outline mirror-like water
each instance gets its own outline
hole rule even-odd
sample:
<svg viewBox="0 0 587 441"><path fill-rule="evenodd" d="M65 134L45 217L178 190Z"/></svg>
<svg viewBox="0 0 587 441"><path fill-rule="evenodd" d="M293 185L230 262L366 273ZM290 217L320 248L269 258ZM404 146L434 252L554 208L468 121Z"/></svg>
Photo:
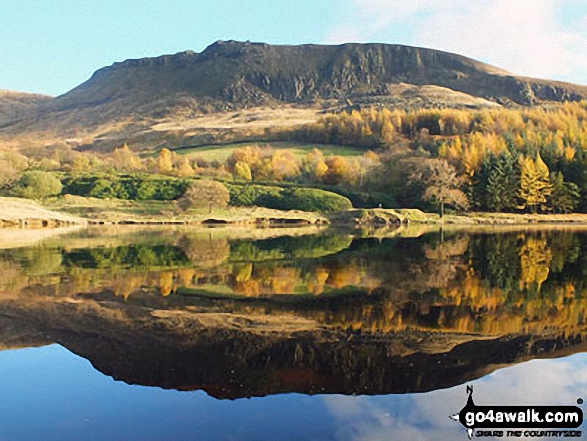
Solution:
<svg viewBox="0 0 587 441"><path fill-rule="evenodd" d="M413 230L364 233L309 228L256 230L118 228L85 230L38 240L20 237L11 243L8 231L0 233L0 346L0 439L242 440L281 439L466 439L463 428L447 418L465 404L465 384L475 383L478 404L573 404L587 393L586 321L587 315L587 232L570 229L513 229L430 232L425 235Z"/></svg>

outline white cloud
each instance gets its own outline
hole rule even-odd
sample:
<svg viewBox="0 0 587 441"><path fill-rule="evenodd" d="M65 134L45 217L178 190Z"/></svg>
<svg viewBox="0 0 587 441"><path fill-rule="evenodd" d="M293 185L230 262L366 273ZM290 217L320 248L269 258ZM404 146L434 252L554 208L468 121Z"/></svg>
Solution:
<svg viewBox="0 0 587 441"><path fill-rule="evenodd" d="M401 395L392 395L384 397L368 397L326 396L322 398L330 414L335 418L337 431L334 439L341 441L386 441L444 439L466 439L463 427L448 418L450 414L458 412L466 402L466 386L462 385L452 388L423 394ZM475 391L474 397L476 405L573 405L577 398L583 397L587 386L587 358L584 353L566 358L555 360L534 360L497 371L490 375L468 384L473 384Z"/></svg>
<svg viewBox="0 0 587 441"><path fill-rule="evenodd" d="M568 80L587 83L587 8L577 16L578 7L569 11L568 6L578 2L573 0L441 0L434 2L423 0L348 0L346 7L349 11L348 16L353 18L333 29L327 38L328 42L359 41L379 41L396 42L434 48L458 53L484 61L520 75Z"/></svg>

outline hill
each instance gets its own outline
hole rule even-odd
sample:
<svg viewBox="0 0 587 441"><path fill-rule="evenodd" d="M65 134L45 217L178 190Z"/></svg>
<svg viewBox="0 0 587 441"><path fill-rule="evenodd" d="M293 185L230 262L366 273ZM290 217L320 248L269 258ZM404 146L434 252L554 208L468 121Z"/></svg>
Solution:
<svg viewBox="0 0 587 441"><path fill-rule="evenodd" d="M0 125L6 121L11 121L20 118L29 111L44 103L47 103L52 100L52 97L42 95L8 91L4 90L0 90Z"/></svg>
<svg viewBox="0 0 587 441"><path fill-rule="evenodd" d="M52 100L40 100L24 120L21 114L0 116L4 134L11 135L51 130L61 137L92 133L99 140L139 137L138 141L152 145L179 133L220 131L233 128L233 121L213 119L232 111L235 125L243 121L243 109L266 109L268 114L244 113L246 123L254 123L255 129L260 130L276 124L292 125L314 119L318 111L325 109L339 109L351 103L355 105L386 105L396 107L477 107L504 105L529 105L587 99L587 87L559 82L519 77L497 68L463 56L435 50L391 44L365 44L280 46L248 42L218 41L199 53L189 51L171 55L120 62L99 70L87 81L67 93Z"/></svg>

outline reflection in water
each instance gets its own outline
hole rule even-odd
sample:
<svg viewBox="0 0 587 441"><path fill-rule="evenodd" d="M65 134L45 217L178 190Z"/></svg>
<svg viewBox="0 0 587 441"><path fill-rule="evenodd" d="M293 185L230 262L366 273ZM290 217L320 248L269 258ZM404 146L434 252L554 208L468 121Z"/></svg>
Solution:
<svg viewBox="0 0 587 441"><path fill-rule="evenodd" d="M581 365L563 361L534 361L488 375L496 369L537 358L565 357L585 350L586 316L587 234L573 231L451 232L426 234L416 238L378 238L333 230L255 230L235 236L228 230L144 230L120 231L86 230L34 246L0 250L0 337L3 347L22 347L57 343L91 362L101 372L126 383L180 390L203 390L215 398L266 397L284 393L366 395L430 392L419 397L324 397L320 402L333 424L325 437L343 439L428 439L433 428L439 433L456 433L448 418L439 423L438 412L447 413L437 400L450 398L460 410L462 390L437 391L479 379L481 385L502 378L491 394L504 388L508 378L504 373L524 368L528 376L548 378L550 389L543 389L544 400L570 397L586 381L583 356L570 357ZM513 402L521 396L504 392ZM548 372L530 371L546 365ZM393 426L393 436L383 434Z"/></svg>
<svg viewBox="0 0 587 441"><path fill-rule="evenodd" d="M419 395L396 396L392 399L384 398L325 396L323 399L331 416L336 423L335 439L344 440L438 440L460 439L467 440L463 428L447 418L449 413L459 411L465 403L465 387L456 387L451 389ZM587 388L587 359L583 354L556 361L536 360L497 372L473 383L476 393L475 401L482 405L521 405L525 404L544 405L574 405L578 397L583 396Z"/></svg>
<svg viewBox="0 0 587 441"><path fill-rule="evenodd" d="M411 440L467 440L464 428L448 419L448 415L461 409L466 397L464 386L422 394L392 395L372 397L331 395L311 396L288 394L248 400L216 400L198 392L188 393L150 388L131 387L97 373L89 363L58 346L54 345L38 349L0 352L0 387L2 391L0 437L7 440L84 441L120 440L131 441L190 441L197 438L212 441L246 440L251 441L276 440L396 441ZM536 360L500 370L473 383L477 401L481 404L515 405L533 403L538 405L571 404L587 390L587 356L576 355L560 360Z"/></svg>
<svg viewBox="0 0 587 441"><path fill-rule="evenodd" d="M202 233L165 233L130 235L125 243L109 247L88 246L82 237L51 246L0 251L0 290L6 298L13 296L79 296L83 299L95 294L110 292L126 301L132 296L141 296L147 291L167 296L175 294L188 304L206 296L226 299L232 309L253 308L262 313L292 313L325 326L371 332L393 332L409 330L442 331L498 336L510 333L540 333L553 329L568 335L583 332L587 310L587 300L583 297L587 235L568 232L543 232L490 235L457 234L441 241L435 234L416 239L376 240L332 233L261 240L231 240ZM260 301L245 303L243 297ZM171 300L169 306L176 307L177 300ZM281 300L275 295L287 295Z"/></svg>

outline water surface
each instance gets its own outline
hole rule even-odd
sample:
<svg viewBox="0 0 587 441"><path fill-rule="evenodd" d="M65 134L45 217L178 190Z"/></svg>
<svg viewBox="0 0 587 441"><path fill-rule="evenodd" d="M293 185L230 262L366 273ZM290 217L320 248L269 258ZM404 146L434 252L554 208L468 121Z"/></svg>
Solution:
<svg viewBox="0 0 587 441"><path fill-rule="evenodd" d="M412 230L365 232L308 228L263 230L118 228L82 230L65 235L10 242L8 233L0 232L0 402L0 439L225 440L302 439L315 440L466 439L462 427L447 418L465 405L465 384L475 384L477 404L573 404L587 393L586 325L587 233L571 229L513 229L421 232Z"/></svg>

